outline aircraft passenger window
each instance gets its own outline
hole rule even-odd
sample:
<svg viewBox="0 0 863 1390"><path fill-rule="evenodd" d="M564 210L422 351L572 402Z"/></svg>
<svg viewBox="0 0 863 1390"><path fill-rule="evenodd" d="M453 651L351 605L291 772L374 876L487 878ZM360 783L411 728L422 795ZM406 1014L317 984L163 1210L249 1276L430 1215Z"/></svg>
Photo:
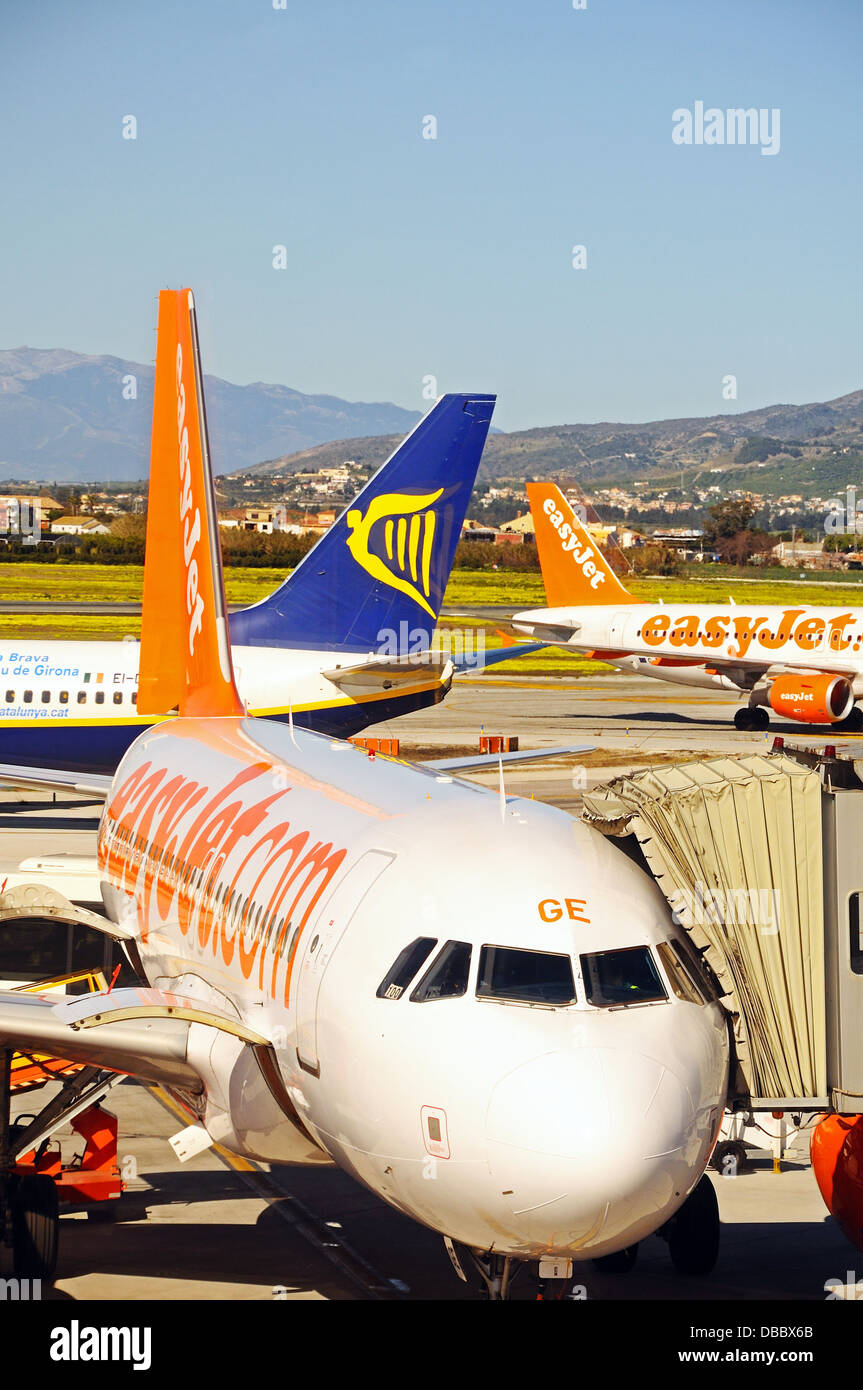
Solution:
<svg viewBox="0 0 863 1390"><path fill-rule="evenodd" d="M512 948L484 945L481 951L476 993L478 997L550 1005L566 1005L574 1002L576 997L571 958L566 955Z"/></svg>
<svg viewBox="0 0 863 1390"><path fill-rule="evenodd" d="M697 985L690 975L685 963L675 950L676 942L663 942L658 944L657 951L674 993L682 1000L700 1005L706 1002Z"/></svg>
<svg viewBox="0 0 863 1390"><path fill-rule="evenodd" d="M650 952L646 946L580 955L581 967L589 1002L598 1007L609 1007L654 1002L667 999L667 995Z"/></svg>
<svg viewBox="0 0 863 1390"><path fill-rule="evenodd" d="M51 698L50 691L43 690L41 694L41 703L49 703Z"/></svg>
<svg viewBox="0 0 863 1390"><path fill-rule="evenodd" d="M857 975L863 974L863 931L861 931L860 892L856 892L850 895L848 908L850 943L850 962L851 970Z"/></svg>
<svg viewBox="0 0 863 1390"><path fill-rule="evenodd" d="M412 1002L425 1002L447 998L460 997L466 993L471 959L471 943L450 940L443 947L410 996Z"/></svg>
<svg viewBox="0 0 863 1390"><path fill-rule="evenodd" d="M121 691L116 691L113 695L113 702L115 705L119 705L122 703L123 695Z"/></svg>
<svg viewBox="0 0 863 1390"><path fill-rule="evenodd" d="M14 690L7 690L5 693L5 701L8 705L14 703L15 695Z"/></svg>
<svg viewBox="0 0 863 1390"><path fill-rule="evenodd" d="M24 703L31 703L33 699L33 694L32 690L26 690L23 695L23 699Z"/></svg>
<svg viewBox="0 0 863 1390"><path fill-rule="evenodd" d="M77 692L77 703L82 704L86 702L87 694L85 691L81 690Z"/></svg>
<svg viewBox="0 0 863 1390"><path fill-rule="evenodd" d="M437 938L417 938L401 951L376 991L376 997L395 1000L400 998L404 990L414 977L437 943Z"/></svg>
<svg viewBox="0 0 863 1390"><path fill-rule="evenodd" d="M98 704L103 704L105 700L105 692L100 690L95 693L95 702Z"/></svg>
<svg viewBox="0 0 863 1390"><path fill-rule="evenodd" d="M68 704L69 700L69 691L64 690L59 693L59 702L62 704Z"/></svg>
<svg viewBox="0 0 863 1390"><path fill-rule="evenodd" d="M289 921L282 943L282 948L280 952L280 956L286 956L290 960L291 954L294 949L299 930L299 927L295 927L291 931L291 925Z"/></svg>

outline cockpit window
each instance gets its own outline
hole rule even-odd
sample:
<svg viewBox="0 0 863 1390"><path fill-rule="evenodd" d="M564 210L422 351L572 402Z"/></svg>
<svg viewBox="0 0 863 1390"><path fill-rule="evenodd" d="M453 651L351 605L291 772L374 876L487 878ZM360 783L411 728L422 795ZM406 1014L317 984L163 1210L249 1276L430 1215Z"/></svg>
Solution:
<svg viewBox="0 0 863 1390"><path fill-rule="evenodd" d="M417 938L401 951L376 991L376 997L396 1000L400 998L404 990L414 977L437 943L437 938Z"/></svg>
<svg viewBox="0 0 863 1390"><path fill-rule="evenodd" d="M574 1002L576 997L570 956L523 949L484 945L481 952L476 993L478 997L551 1005L565 1005Z"/></svg>
<svg viewBox="0 0 863 1390"><path fill-rule="evenodd" d="M670 943L677 956L686 964L688 972L697 984L702 995L708 1001L718 1000L722 995L723 991L715 974L705 959L703 953L696 947L689 934L685 932L680 940L674 940Z"/></svg>
<svg viewBox="0 0 863 1390"><path fill-rule="evenodd" d="M685 1001L700 1005L707 1002L703 996L697 982L691 975L674 942L662 942L657 945L657 952L675 995Z"/></svg>
<svg viewBox="0 0 863 1390"><path fill-rule="evenodd" d="M462 996L466 993L471 959L471 944L458 941L449 941L443 947L410 996L412 1002L422 1002Z"/></svg>
<svg viewBox="0 0 863 1390"><path fill-rule="evenodd" d="M667 999L667 994L649 949L643 946L581 955L580 960L588 1001L599 1008L646 1003Z"/></svg>

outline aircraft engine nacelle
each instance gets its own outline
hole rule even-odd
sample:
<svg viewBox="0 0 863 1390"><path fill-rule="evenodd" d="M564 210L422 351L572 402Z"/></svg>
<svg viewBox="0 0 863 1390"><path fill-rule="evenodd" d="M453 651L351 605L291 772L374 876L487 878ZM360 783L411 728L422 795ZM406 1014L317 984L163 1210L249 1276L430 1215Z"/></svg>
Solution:
<svg viewBox="0 0 863 1390"><path fill-rule="evenodd" d="M814 724L832 724L847 717L855 703L851 684L846 677L823 674L816 676L803 676L785 675L777 677L770 686L769 701L773 710L783 717Z"/></svg>
<svg viewBox="0 0 863 1390"><path fill-rule="evenodd" d="M863 1250L863 1115L831 1115L820 1122L813 1131L810 1146L812 1166L823 1200L845 1235L858 1249Z"/></svg>
<svg viewBox="0 0 863 1390"><path fill-rule="evenodd" d="M309 1135L284 1085L277 1063L270 1049L256 1049L231 1034L217 1031L206 1025L193 1023L189 1031L187 1059L199 1074L204 1088L204 1106L202 1122L213 1140L236 1154L265 1161L292 1164L332 1163L331 1159Z"/></svg>

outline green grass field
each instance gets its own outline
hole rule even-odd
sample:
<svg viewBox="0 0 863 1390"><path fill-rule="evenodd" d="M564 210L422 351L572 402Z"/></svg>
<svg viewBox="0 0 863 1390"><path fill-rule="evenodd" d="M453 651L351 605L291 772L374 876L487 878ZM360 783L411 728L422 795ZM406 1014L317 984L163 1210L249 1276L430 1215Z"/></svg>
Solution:
<svg viewBox="0 0 863 1390"><path fill-rule="evenodd" d="M633 579L625 581L633 595L650 601L681 602L727 602L730 593L737 602L822 604L826 606L856 604L863 600L863 578L839 581L808 576L803 582L771 577L763 581L726 573L718 576L711 574L664 579ZM115 566L0 563L0 601L140 602L143 578L143 566ZM455 570L452 574L444 601L449 607L485 605L541 606L546 600L539 572ZM261 568L228 568L225 572L227 596L230 605L247 605L267 596L286 576L286 572Z"/></svg>
<svg viewBox="0 0 863 1390"><path fill-rule="evenodd" d="M737 603L796 605L852 606L861 603L861 583L808 579L802 582L739 580L727 575L703 578L699 575L668 579L634 579L627 584L634 597L668 603L727 603L731 595ZM140 602L144 567L0 563L0 601ZM136 616L39 614L31 615L0 615L0 640L119 639L140 634L140 620ZM505 605L528 608L544 605L545 597L540 573L495 572L457 570L453 572L445 597L446 606ZM493 674L552 674L574 676L610 670L603 664L552 650L494 666ZM285 578L284 572L267 569L228 568L225 573L228 604L241 606L256 602L271 592ZM445 620L442 625L466 630L484 628L487 649L501 645L494 621Z"/></svg>

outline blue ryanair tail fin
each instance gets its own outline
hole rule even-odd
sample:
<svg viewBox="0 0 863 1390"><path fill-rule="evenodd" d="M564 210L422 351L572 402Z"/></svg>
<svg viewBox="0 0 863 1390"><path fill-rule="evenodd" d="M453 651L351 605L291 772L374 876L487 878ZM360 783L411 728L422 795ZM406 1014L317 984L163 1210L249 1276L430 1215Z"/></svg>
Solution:
<svg viewBox="0 0 863 1390"><path fill-rule="evenodd" d="M493 395L448 394L443 396L390 456L354 501L278 589L261 602L230 616L231 644L367 652L386 646L391 653L400 633L409 633L412 650L431 643L496 399Z"/></svg>

